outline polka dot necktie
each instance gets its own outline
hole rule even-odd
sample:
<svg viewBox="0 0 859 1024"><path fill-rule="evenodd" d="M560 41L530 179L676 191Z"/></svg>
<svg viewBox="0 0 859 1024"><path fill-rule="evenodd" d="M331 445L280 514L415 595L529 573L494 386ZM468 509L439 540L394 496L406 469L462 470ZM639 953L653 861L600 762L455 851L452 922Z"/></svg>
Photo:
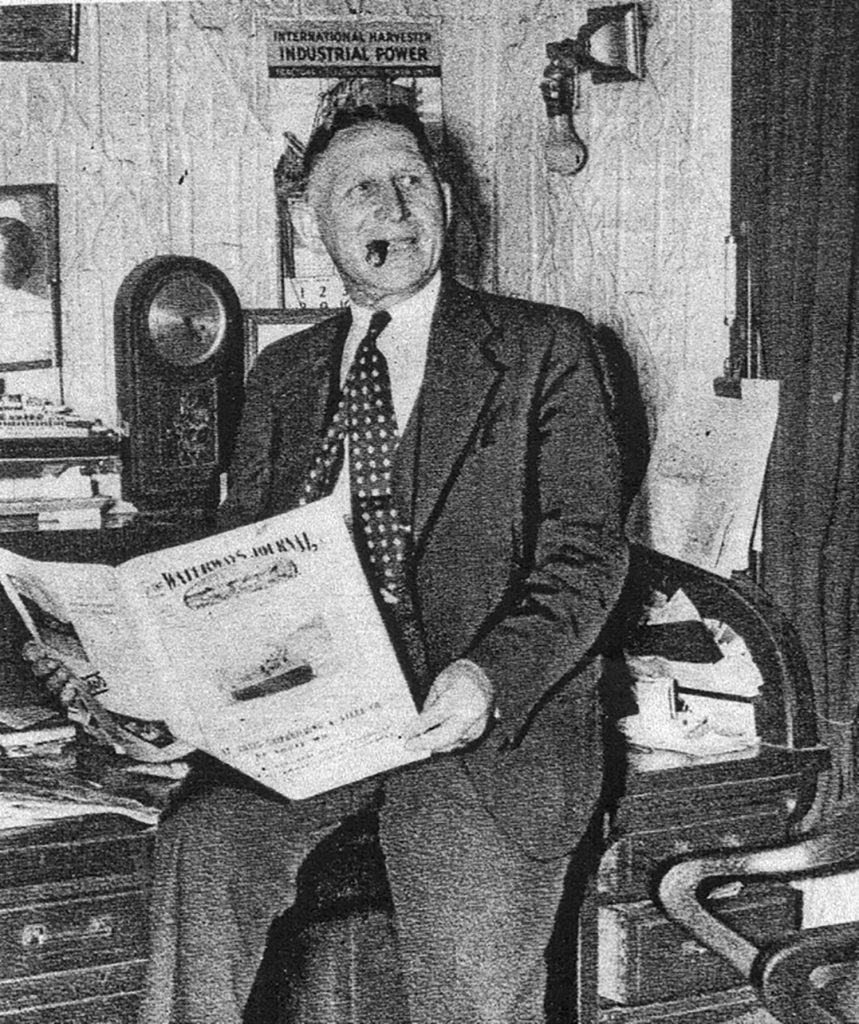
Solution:
<svg viewBox="0 0 859 1024"><path fill-rule="evenodd" d="M360 529L366 551L367 561L384 600L395 604L402 591L402 564L405 551L404 528L392 499L391 482L392 463L398 439L398 433L386 358L377 348L377 339L392 318L385 310L372 315L367 333L358 347L342 390L341 399L304 488L305 501L330 492L342 462L344 436L348 434L350 484L356 533Z"/></svg>

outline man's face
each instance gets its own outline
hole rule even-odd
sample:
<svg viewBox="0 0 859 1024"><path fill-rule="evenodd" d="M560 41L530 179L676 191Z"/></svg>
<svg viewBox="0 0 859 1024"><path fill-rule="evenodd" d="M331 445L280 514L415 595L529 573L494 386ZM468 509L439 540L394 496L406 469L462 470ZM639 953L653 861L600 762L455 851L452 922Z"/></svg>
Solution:
<svg viewBox="0 0 859 1024"><path fill-rule="evenodd" d="M425 161L412 134L397 125L375 124L342 130L335 137L310 174L307 198L321 238L354 302L379 309L392 306L418 292L434 274L441 258L449 204L449 192Z"/></svg>

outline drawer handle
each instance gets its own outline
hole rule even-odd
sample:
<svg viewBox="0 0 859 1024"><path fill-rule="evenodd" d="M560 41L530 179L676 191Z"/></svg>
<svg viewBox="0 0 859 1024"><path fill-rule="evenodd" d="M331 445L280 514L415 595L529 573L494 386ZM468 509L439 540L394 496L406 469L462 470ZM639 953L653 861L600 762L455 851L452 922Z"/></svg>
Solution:
<svg viewBox="0 0 859 1024"><path fill-rule="evenodd" d="M111 936L114 932L114 926L113 917L109 916L96 916L91 918L87 925L86 934L90 936Z"/></svg>
<svg viewBox="0 0 859 1024"><path fill-rule="evenodd" d="M26 948L42 946L48 941L48 927L43 924L38 923L34 924L28 924L23 927L20 941L21 945Z"/></svg>
<svg viewBox="0 0 859 1024"><path fill-rule="evenodd" d="M111 937L115 931L115 923L113 917L109 915L97 915L89 918L82 927L61 931L50 931L48 925L41 923L29 923L23 926L20 938L21 947L31 949L45 946L49 941L53 943L64 942L73 943L83 938L98 938Z"/></svg>

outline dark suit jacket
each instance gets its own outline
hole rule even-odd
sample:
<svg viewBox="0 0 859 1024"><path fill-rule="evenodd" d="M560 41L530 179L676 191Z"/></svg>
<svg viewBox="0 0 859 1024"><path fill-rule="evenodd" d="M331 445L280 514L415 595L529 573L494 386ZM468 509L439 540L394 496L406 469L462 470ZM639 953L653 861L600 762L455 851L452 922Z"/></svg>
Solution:
<svg viewBox="0 0 859 1024"><path fill-rule="evenodd" d="M601 732L591 648L621 588L628 560L621 527L618 458L591 352L590 330L579 313L475 292L445 280L432 324L423 389L397 452L396 495L411 517L413 542L409 570L423 651L427 682L451 661L465 656L483 667L497 689L498 721L482 743L459 756L501 827L538 858L556 856L573 848L594 811L602 780ZM340 360L350 318L345 314L265 348L249 376L245 409L235 454L231 492L223 509L224 526L264 517L295 506L321 437L337 404ZM417 770L432 771L434 758Z"/></svg>

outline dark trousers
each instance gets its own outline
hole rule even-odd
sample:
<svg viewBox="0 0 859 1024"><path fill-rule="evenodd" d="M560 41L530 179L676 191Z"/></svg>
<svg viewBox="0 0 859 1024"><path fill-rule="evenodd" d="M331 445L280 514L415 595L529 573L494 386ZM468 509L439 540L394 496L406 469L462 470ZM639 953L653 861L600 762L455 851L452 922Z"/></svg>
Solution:
<svg viewBox="0 0 859 1024"><path fill-rule="evenodd" d="M457 758L447 757L406 769L387 778L379 828L395 907L396 926L411 1024L542 1024L546 952L563 886L566 859L542 863L527 858L500 833L478 799ZM151 961L140 1024L239 1024L262 956L271 922L294 902L296 872L309 851L347 815L358 811L373 799L373 785L365 783L306 801L290 802L268 795L266 791L224 781L191 791L164 820L158 831L151 906L152 938Z"/></svg>

